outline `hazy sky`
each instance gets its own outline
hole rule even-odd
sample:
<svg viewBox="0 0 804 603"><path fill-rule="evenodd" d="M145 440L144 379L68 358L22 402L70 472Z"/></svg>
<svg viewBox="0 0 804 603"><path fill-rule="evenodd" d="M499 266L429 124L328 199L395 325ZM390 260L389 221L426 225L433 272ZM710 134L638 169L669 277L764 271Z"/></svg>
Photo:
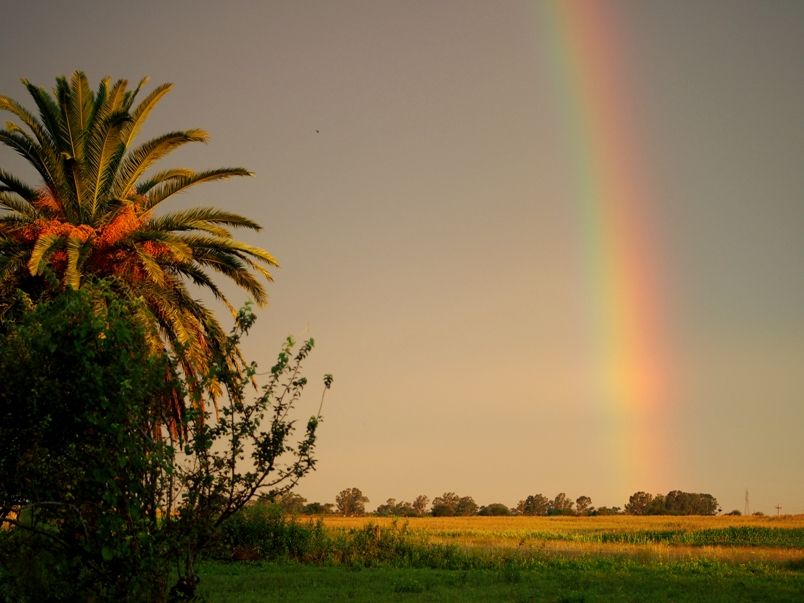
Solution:
<svg viewBox="0 0 804 603"><path fill-rule="evenodd" d="M511 506L530 493L588 495L596 505L623 505L634 490L711 492L726 510L741 509L748 487L752 510L804 512L804 2L625 2L564 4L503 0L215 2L4 2L0 92L29 103L19 77L51 88L56 77L82 68L94 83L102 76L176 83L142 135L198 126L211 132L211 144L177 152L164 165L249 167L257 177L200 187L173 205L216 205L250 216L265 226L260 234L242 236L269 249L282 264L246 349L248 355L267 368L286 334L317 338L307 374L335 373L320 439L318 471L298 489L308 500L331 501L342 488L357 486L376 504L449 491ZM632 291L650 290L642 301L624 299L623 312L647 346L624 363L625 380L636 380L650 362L661 365L661 386L631 407L598 389L620 334L605 318L603 293L620 267L639 264L644 272L621 271ZM591 164L605 180L609 166L625 166L618 176L631 195L625 234L641 240L608 265L600 239L613 236L608 214L612 202L584 180ZM630 310L649 312L656 328L645 334ZM0 166L24 174L19 161L1 148ZM303 416L317 409L317 385L300 408ZM606 105L594 91L608 89ZM589 48L614 49L600 57Z"/></svg>

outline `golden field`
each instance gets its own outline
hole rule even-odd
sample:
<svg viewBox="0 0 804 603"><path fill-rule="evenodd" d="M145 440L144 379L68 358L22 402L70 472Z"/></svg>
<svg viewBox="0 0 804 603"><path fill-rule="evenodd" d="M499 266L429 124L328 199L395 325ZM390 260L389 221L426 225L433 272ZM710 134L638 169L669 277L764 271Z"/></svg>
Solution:
<svg viewBox="0 0 804 603"><path fill-rule="evenodd" d="M326 516L323 520L326 529L335 532L362 528L370 524L378 527L378 534L391 529L405 529L410 534L432 544L448 544L491 553L516 550L526 554L552 554L572 556L592 554L606 554L644 559L662 559L706 558L738 562L757 561L773 563L804 563L804 515L790 516L638 516L619 515L591 517L558 516L472 517L423 517L419 518L351 517Z"/></svg>
<svg viewBox="0 0 804 603"><path fill-rule="evenodd" d="M526 532L568 532L587 533L591 531L604 531L619 530L624 531L680 529L697 530L737 526L791 528L804 528L804 515L760 516L680 516L660 515L654 516L611 515L607 516L518 516L484 517L479 516L463 517L423 517L401 518L367 516L359 517L323 516L326 527L341 529L361 527L369 523L382 526L389 526L395 522L407 523L411 530L429 533L446 532Z"/></svg>

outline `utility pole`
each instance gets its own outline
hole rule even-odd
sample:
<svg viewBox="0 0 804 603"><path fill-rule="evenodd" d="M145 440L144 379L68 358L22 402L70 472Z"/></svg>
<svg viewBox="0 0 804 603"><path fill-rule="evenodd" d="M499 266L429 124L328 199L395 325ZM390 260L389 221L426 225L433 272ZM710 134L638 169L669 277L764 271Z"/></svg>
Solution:
<svg viewBox="0 0 804 603"><path fill-rule="evenodd" d="M782 508L780 504L776 504L778 505L775 507L777 511L777 516L781 515L780 514L781 508Z"/></svg>
<svg viewBox="0 0 804 603"><path fill-rule="evenodd" d="M746 516L750 514L749 493L748 487L747 489L746 487L745 494L744 515L747 515Z"/></svg>

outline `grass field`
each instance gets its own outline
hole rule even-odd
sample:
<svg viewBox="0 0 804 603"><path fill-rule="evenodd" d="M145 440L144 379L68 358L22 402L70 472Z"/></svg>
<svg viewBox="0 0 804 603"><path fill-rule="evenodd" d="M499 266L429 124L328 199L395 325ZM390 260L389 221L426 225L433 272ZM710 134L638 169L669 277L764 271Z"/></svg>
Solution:
<svg viewBox="0 0 804 603"><path fill-rule="evenodd" d="M498 551L550 552L568 555L605 554L657 560L706 558L730 561L804 562L804 516L759 517L755 516L620 516L585 517L562 516L552 517L478 517L412 518L408 519L327 517L324 524L332 531L346 531L362 527L370 523L386 529L393 525L404 525L410 533L435 544L452 544L464 548Z"/></svg>
<svg viewBox="0 0 804 603"><path fill-rule="evenodd" d="M804 517L650 517L610 516L606 517L524 517L414 518L407 520L327 517L322 525L329 549L313 563L300 563L289 558L268 562L206 562L202 568L202 593L211 601L528 601L562 602L601 601L804 601Z"/></svg>

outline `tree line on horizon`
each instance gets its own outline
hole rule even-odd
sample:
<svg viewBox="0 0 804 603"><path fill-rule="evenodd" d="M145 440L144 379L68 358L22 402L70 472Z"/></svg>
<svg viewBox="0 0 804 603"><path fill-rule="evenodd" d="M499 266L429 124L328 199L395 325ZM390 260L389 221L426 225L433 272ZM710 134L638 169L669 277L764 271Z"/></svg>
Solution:
<svg viewBox="0 0 804 603"><path fill-rule="evenodd" d="M512 507L500 502L479 506L471 496L461 496L453 492L447 492L431 500L425 495L419 495L411 502L390 498L371 512L366 511L366 503L370 502L359 488L351 487L341 491L336 497L335 503L308 502L305 498L293 491L267 500L276 504L286 513L296 515L315 515L421 517L428 516L440 517L455 516L573 516L626 515L715 515L723 511L715 497L707 493L695 493L673 490L665 494L652 494L642 491L633 493L623 507L594 506L590 497L583 495L574 500L562 491L551 499L540 493L529 495ZM738 515L740 511L733 511L728 514Z"/></svg>

